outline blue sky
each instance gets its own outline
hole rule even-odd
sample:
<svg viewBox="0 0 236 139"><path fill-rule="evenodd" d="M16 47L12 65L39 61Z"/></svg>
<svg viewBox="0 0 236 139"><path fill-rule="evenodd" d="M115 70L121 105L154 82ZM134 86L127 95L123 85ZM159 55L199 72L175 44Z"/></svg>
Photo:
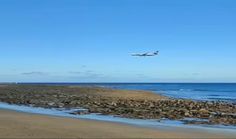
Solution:
<svg viewBox="0 0 236 139"><path fill-rule="evenodd" d="M116 0L0 0L0 70L0 82L236 82L236 12L236 0ZM129 53L154 51L159 49L160 55L156 57L138 58L140 57L131 57Z"/></svg>

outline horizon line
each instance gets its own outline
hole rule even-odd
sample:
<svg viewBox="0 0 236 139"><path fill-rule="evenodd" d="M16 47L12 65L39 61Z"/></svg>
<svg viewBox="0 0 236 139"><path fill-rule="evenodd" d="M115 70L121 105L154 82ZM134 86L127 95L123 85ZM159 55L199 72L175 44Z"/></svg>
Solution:
<svg viewBox="0 0 236 139"><path fill-rule="evenodd" d="M178 83L181 84L236 84L236 82L0 82L0 84L165 84L163 83L170 84Z"/></svg>

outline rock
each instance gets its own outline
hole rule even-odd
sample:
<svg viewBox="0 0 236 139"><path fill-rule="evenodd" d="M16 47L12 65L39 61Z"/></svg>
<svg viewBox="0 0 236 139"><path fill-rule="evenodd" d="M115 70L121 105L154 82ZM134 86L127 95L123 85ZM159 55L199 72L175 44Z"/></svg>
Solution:
<svg viewBox="0 0 236 139"><path fill-rule="evenodd" d="M64 104L63 103L59 103L56 105L60 108L63 108L64 106Z"/></svg>
<svg viewBox="0 0 236 139"><path fill-rule="evenodd" d="M117 106L117 103L113 101L111 103L112 106Z"/></svg>
<svg viewBox="0 0 236 139"><path fill-rule="evenodd" d="M150 103L149 106L149 108L154 108L156 106L152 103Z"/></svg>
<svg viewBox="0 0 236 139"><path fill-rule="evenodd" d="M76 105L77 103L77 101L75 100L72 101L68 104L72 105Z"/></svg>
<svg viewBox="0 0 236 139"><path fill-rule="evenodd" d="M201 113L205 113L203 114L209 113L209 111L205 109L203 109L203 108L198 111Z"/></svg>
<svg viewBox="0 0 236 139"><path fill-rule="evenodd" d="M89 111L87 110L77 110L79 111L72 112L69 114L80 115L84 115L89 114Z"/></svg>
<svg viewBox="0 0 236 139"><path fill-rule="evenodd" d="M190 113L188 112L186 112L185 111L184 116L189 117L190 115Z"/></svg>
<svg viewBox="0 0 236 139"><path fill-rule="evenodd" d="M55 104L55 102L48 102L47 105L52 106L56 105Z"/></svg>

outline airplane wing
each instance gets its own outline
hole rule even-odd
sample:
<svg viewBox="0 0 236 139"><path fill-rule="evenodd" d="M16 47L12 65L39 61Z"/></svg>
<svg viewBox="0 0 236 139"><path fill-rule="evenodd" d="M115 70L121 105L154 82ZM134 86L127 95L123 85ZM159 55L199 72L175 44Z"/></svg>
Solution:
<svg viewBox="0 0 236 139"><path fill-rule="evenodd" d="M150 53L145 53L143 54L142 55L142 56L146 56Z"/></svg>
<svg viewBox="0 0 236 139"><path fill-rule="evenodd" d="M133 56L142 56L139 54L130 54Z"/></svg>

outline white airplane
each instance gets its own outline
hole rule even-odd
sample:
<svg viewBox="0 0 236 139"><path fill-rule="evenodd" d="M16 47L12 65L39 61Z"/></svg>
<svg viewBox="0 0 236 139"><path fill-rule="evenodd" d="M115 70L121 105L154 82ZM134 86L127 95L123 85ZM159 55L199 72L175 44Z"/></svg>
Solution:
<svg viewBox="0 0 236 139"><path fill-rule="evenodd" d="M151 52L145 53L140 53L142 54L139 53L135 53L131 55L134 56L144 57L149 56L154 56L158 55L159 51L154 52L150 53Z"/></svg>

